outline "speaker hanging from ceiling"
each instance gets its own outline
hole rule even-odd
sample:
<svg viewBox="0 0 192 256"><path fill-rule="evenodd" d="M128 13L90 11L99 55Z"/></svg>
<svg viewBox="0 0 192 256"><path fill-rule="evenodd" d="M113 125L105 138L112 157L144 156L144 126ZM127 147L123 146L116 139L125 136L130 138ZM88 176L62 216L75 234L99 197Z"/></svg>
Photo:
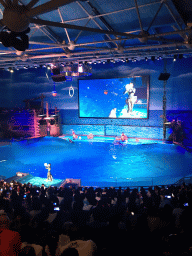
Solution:
<svg viewBox="0 0 192 256"><path fill-rule="evenodd" d="M170 75L170 73L161 73L158 79L158 80L167 81L169 79Z"/></svg>

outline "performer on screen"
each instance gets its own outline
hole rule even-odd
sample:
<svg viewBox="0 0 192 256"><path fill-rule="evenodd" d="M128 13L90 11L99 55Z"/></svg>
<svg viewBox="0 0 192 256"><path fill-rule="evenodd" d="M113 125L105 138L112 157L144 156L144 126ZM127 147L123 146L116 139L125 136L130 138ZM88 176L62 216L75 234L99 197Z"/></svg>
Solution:
<svg viewBox="0 0 192 256"><path fill-rule="evenodd" d="M126 112L131 113L133 112L133 108L135 103L137 99L137 96L134 96L134 95L136 91L136 89L132 87L134 86L133 83L129 83L131 84L128 84L125 86L126 90L125 89L124 94L128 94L128 98L127 98L126 102L128 105L128 111Z"/></svg>

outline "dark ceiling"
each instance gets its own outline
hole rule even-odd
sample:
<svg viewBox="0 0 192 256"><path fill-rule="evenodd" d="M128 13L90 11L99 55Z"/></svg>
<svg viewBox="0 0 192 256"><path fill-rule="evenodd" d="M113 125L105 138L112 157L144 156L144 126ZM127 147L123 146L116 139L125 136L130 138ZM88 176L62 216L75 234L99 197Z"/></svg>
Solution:
<svg viewBox="0 0 192 256"><path fill-rule="evenodd" d="M134 58L138 59L153 58L192 57L192 1L188 0L94 0L87 1L61 0L53 0L49 1L45 0L24 0L20 1L16 0L0 0L0 16L1 32L6 31L10 32L21 33L30 27L30 32L27 34L29 38L29 47L24 51L18 51L12 46L5 47L2 43L0 46L0 68L4 68L12 66L17 67L40 65L44 65L57 62L64 63L95 62L111 60L120 61L130 60Z"/></svg>

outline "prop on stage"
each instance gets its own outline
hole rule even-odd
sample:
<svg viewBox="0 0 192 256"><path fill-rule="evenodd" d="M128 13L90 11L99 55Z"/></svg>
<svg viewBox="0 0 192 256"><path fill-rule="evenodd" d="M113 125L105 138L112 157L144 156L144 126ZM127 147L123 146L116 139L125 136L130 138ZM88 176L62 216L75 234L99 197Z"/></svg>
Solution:
<svg viewBox="0 0 192 256"><path fill-rule="evenodd" d="M18 173L15 174L19 177L23 177L29 175L29 173L16 172Z"/></svg>

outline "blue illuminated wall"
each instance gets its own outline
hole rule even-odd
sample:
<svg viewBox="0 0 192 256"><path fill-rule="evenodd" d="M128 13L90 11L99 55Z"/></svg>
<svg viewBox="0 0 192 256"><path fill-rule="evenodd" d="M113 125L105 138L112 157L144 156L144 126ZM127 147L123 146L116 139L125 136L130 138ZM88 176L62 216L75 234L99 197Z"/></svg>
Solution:
<svg viewBox="0 0 192 256"><path fill-rule="evenodd" d="M49 103L50 108L56 107L60 110L62 123L64 124L63 129L64 133L70 133L71 125L75 126L78 132L82 134L84 130L89 131L96 129L100 134L103 133L104 125L108 125L105 128L109 135L114 135L120 133L123 129L133 136L138 135L142 137L162 138L162 127L163 123L162 116L163 82L158 80L159 75L164 71L164 64L163 60L159 61L143 61L124 63L116 63L92 65L92 71L93 75L88 78L100 78L123 77L139 75L150 75L149 116L148 120L138 119L139 120L127 119L118 120L112 119L100 119L78 118L78 81L76 77L71 81L56 83L57 96L53 98L52 93L54 86L49 72L45 68L21 70L10 73L6 71L0 71L0 87L1 91L0 98L0 107L12 108L17 107L24 107L23 100L37 97L42 93L46 96L45 100ZM192 101L192 58L179 59L175 62L171 59L167 59L167 70L171 75L166 86L167 90L167 119L177 118L182 120L188 139L191 139ZM68 88L72 85L74 89L74 96L70 97ZM96 128L89 125L101 125Z"/></svg>

